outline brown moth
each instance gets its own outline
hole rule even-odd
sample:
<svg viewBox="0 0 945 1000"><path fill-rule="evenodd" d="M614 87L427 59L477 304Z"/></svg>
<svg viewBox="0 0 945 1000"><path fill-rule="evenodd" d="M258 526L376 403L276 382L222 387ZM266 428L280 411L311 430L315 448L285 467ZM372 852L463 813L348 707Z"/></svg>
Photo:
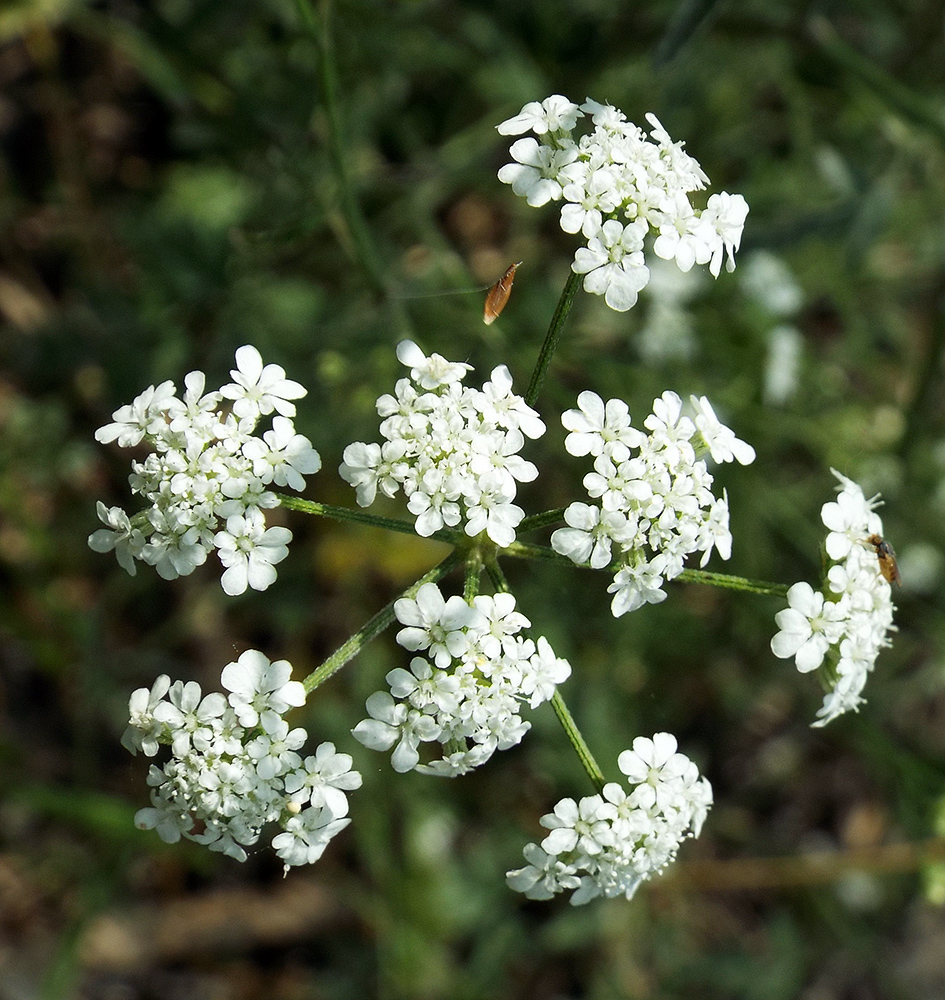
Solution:
<svg viewBox="0 0 945 1000"><path fill-rule="evenodd" d="M486 325L491 325L503 310L509 298L515 273L521 262L510 265L504 274L489 290L485 300L483 320Z"/></svg>

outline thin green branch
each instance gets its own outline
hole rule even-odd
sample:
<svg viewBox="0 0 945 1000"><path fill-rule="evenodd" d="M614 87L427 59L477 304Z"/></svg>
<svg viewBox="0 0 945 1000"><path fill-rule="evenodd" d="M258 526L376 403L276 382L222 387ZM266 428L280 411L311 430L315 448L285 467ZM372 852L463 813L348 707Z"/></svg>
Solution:
<svg viewBox="0 0 945 1000"><path fill-rule="evenodd" d="M542 528L552 524L560 522L564 519L564 513L566 508L557 508L526 517L519 525L517 529L518 534Z"/></svg>
<svg viewBox="0 0 945 1000"><path fill-rule="evenodd" d="M754 580L743 577L700 570L685 570L675 579L688 583L706 584L746 592L785 597L790 585Z"/></svg>
<svg viewBox="0 0 945 1000"><path fill-rule="evenodd" d="M394 518L390 518L360 510L326 504L280 493L275 493L284 508L343 521L353 522L406 534L417 535L414 523ZM460 546L469 541L463 532L442 529L427 537L453 545Z"/></svg>
<svg viewBox="0 0 945 1000"><path fill-rule="evenodd" d="M560 297L543 344L525 396L526 403L530 406L534 406L555 351L561 334L581 281L581 275L571 272Z"/></svg>
<svg viewBox="0 0 945 1000"><path fill-rule="evenodd" d="M351 239L353 253L369 284L376 293L384 298L402 332L410 333L410 324L403 306L391 293L385 274L375 250L375 243L356 195L348 169L338 98L338 77L330 31L331 0L318 0L317 9L313 9L313 0L294 0L302 23L318 52L317 69L328 134L328 148L338 188L338 202Z"/></svg>
<svg viewBox="0 0 945 1000"><path fill-rule="evenodd" d="M556 552L549 547L536 544L525 543L516 541L502 550L503 555L519 558L534 559L539 559L570 566L576 565L571 559Z"/></svg>
<svg viewBox="0 0 945 1000"><path fill-rule="evenodd" d="M767 595L785 597L790 585L757 580L733 575L691 569L685 570L673 579L683 582L717 586L722 588ZM503 550L503 554L521 558L538 559L588 569L592 567L576 564L569 558L556 552L549 547L533 544L516 542ZM611 564L603 570L612 572L619 567L615 564Z"/></svg>
<svg viewBox="0 0 945 1000"><path fill-rule="evenodd" d="M322 0L316 13L309 0L295 0L303 24L318 49L318 71L323 107L328 127L328 148L339 189L340 206L350 232L358 260L374 290L386 297L387 291L384 276L374 252L374 247L359 204L353 192L343 145L337 96L338 90L337 74L330 32L331 5L329 0Z"/></svg>
<svg viewBox="0 0 945 1000"><path fill-rule="evenodd" d="M585 770L598 792L602 792L606 782L602 772L585 741L557 687L551 701L552 707L568 738L576 752Z"/></svg>
<svg viewBox="0 0 945 1000"><path fill-rule="evenodd" d="M439 581L462 561L462 554L454 552L418 580L400 595L389 603L369 620L304 680L303 685L307 694L314 690L356 656L367 643L387 628L395 620L394 607L395 601L403 597L414 598L418 590L426 583Z"/></svg>
<svg viewBox="0 0 945 1000"><path fill-rule="evenodd" d="M482 569L482 559L480 551L475 548L467 554L465 565L464 594L464 598L467 603L471 603L473 599L478 593L479 579Z"/></svg>
<svg viewBox="0 0 945 1000"><path fill-rule="evenodd" d="M552 707L569 741L577 754L591 781L600 793L603 789L605 780L602 772L557 687L551 701ZM505 577L496 559L487 559L486 568L497 592L507 592L509 588Z"/></svg>

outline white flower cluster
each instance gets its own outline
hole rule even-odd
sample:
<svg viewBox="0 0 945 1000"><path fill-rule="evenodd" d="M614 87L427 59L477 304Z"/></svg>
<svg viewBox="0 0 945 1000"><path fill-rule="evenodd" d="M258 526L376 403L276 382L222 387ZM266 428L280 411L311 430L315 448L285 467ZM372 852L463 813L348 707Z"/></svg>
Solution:
<svg viewBox="0 0 945 1000"><path fill-rule="evenodd" d="M631 898L639 886L672 862L683 839L698 836L712 801L712 787L686 755L677 752L677 740L669 733L656 733L653 738L637 737L631 750L623 751L618 758L618 766L633 787L629 794L620 783L607 783L601 793L583 798L577 803L569 797L558 802L553 812L542 817L539 823L551 831L539 845L530 842L523 850L527 866L507 873L507 885L533 899L549 899L560 891L573 890L569 903L579 906L598 896Z"/></svg>
<svg viewBox="0 0 945 1000"><path fill-rule="evenodd" d="M505 750L519 743L531 725L517 714L523 701L533 708L552 697L556 687L570 676L570 663L556 656L544 636L535 641L517 635L531 622L515 609L515 598L509 593L475 596L470 604L457 595L445 600L436 584L427 582L419 590L415 599L402 598L393 605L397 618L404 626L396 640L409 651L425 651L426 655L413 657L409 671L399 667L386 674L390 692L377 691L366 700L369 717L358 724L352 734L368 748L384 752L393 747L392 766L398 772L410 771L450 777L466 773L489 759L496 750ZM444 756L421 763L419 749L421 743L440 743Z"/></svg>
<svg viewBox="0 0 945 1000"><path fill-rule="evenodd" d="M130 723L121 741L129 751L155 757L161 745L170 745L172 755L162 768L152 763L148 776L152 806L137 811L134 822L139 829L156 829L162 840L172 844L185 837L243 862L247 856L245 847L256 843L265 824L278 823L283 831L275 836L271 844L287 867L316 862L331 838L349 824L346 792L361 787L361 774L351 769L353 759L326 742L303 760L298 751L308 738L304 728L290 729L282 716L292 707L305 703L303 684L290 680L291 666L287 661L270 662L260 651L248 650L223 669L221 680L229 695L216 692L203 696L196 681L171 683L167 675L160 675L151 689L137 689L129 699Z"/></svg>
<svg viewBox="0 0 945 1000"><path fill-rule="evenodd" d="M345 449L339 474L356 489L357 502L363 507L372 504L378 489L390 498L402 487L408 499L408 510L416 516L416 531L426 537L443 528L461 524L469 537L485 532L495 544L505 548L515 540L515 529L525 514L514 502L518 482L530 482L538 476L537 467L518 456L526 438L539 438L546 428L536 412L511 390L512 379L506 366L497 367L480 391L460 385L471 365L450 362L435 353L428 358L412 341L400 342L396 357L410 370L410 378L397 381L394 395L383 395L377 400L384 445L355 443Z"/></svg>
<svg viewBox="0 0 945 1000"><path fill-rule="evenodd" d="M856 710L864 702L860 696L881 649L890 645L889 632L894 630L891 586L883 574L874 539L882 540L882 522L875 510L879 498L866 499L860 486L831 469L840 482L838 500L823 504L821 518L828 531L825 548L831 564L822 590L815 590L806 582L795 583L787 592L789 607L777 613L775 620L780 630L771 640L771 649L778 658L794 658L798 671L811 672L826 662L832 685L813 725L821 727L847 711Z"/></svg>
<svg viewBox="0 0 945 1000"><path fill-rule="evenodd" d="M578 396L579 409L564 412L561 423L570 432L564 445L571 456L594 456L594 471L584 477L584 485L595 504L573 502L565 511L566 528L555 530L551 540L554 550L578 564L589 564L594 570L616 565L616 575L607 592L614 594L611 607L615 617L665 599L663 583L681 574L687 554L701 550L703 567L715 547L726 560L732 552L727 493L717 499L711 491L713 478L697 452L708 451L716 462L738 461L744 465L754 461L755 451L718 420L707 398L691 397L695 418L683 417L680 397L669 390L654 401L653 412L643 421L649 435L631 426L628 404L617 398L604 403L598 395L587 390Z"/></svg>
<svg viewBox="0 0 945 1000"><path fill-rule="evenodd" d="M134 576L136 559L154 566L161 577L169 580L192 573L215 547L225 570L220 581L227 595L241 594L249 587L263 591L276 580L275 565L287 556L291 532L283 527L266 527L264 509L279 505L277 497L266 488L273 484L303 490L305 474L317 472L322 463L308 438L294 431L295 400L307 394L300 384L286 378L281 365L264 365L257 349L245 345L236 351L237 368L231 371L233 382L205 393L205 374L197 370L186 375L183 400L170 380L150 388L113 414L113 422L98 429L94 437L101 443L116 441L120 447L136 447L144 440L155 449L143 462L132 462L131 489L152 505L131 517L121 508L97 503L98 517L108 527L92 533L87 543L97 552L115 551L120 565ZM271 429L259 437L254 434L260 418L275 411ZM223 400L231 401L226 410L219 408Z"/></svg>
<svg viewBox="0 0 945 1000"><path fill-rule="evenodd" d="M588 99L580 107L560 95L527 104L518 115L496 126L501 135L520 135L529 131L538 136L519 139L509 149L515 162L503 166L497 176L534 207L563 199L560 223L566 233L582 233L588 244L578 249L571 269L584 277L584 290L604 296L608 305L619 312L630 309L650 278L644 255L644 240L651 234L655 237L652 250L660 259L673 260L683 272L705 263L716 277L727 253L727 270L732 270L749 206L741 195L712 194L701 212L692 205L688 194L703 189L709 181L696 160L683 150L683 143L674 143L653 113L645 115L651 127L649 136L616 108ZM595 129L577 139L572 134L578 118L590 115Z"/></svg>

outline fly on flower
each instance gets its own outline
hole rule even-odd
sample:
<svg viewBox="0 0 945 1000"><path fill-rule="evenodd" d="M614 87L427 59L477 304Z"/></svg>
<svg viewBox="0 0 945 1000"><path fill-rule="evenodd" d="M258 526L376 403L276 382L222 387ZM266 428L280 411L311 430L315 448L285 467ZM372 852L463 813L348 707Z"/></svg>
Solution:
<svg viewBox="0 0 945 1000"><path fill-rule="evenodd" d="M510 265L504 274L490 289L487 295L484 307L484 321L485 325L491 325L502 311L507 303L510 296L512 285L517 267L521 265L522 261Z"/></svg>
<svg viewBox="0 0 945 1000"><path fill-rule="evenodd" d="M879 563L881 574L886 581L891 584L895 583L901 586L901 577L895 553L891 545L878 534L871 534L867 539L868 543L874 547Z"/></svg>

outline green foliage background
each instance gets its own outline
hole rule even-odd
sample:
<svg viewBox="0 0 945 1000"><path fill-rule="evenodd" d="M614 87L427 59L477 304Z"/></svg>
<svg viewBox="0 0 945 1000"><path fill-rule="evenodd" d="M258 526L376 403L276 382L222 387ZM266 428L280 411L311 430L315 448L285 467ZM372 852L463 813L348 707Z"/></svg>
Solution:
<svg viewBox="0 0 945 1000"><path fill-rule="evenodd" d="M945 463L942 369L945 296L945 62L941 5L931 0L825 2L340 0L310 8L276 0L20 0L0 15L0 997L469 998L931 999L945 995L945 819L945 677L941 585ZM554 801L591 790L546 705L525 742L461 782L398 776L347 734L402 653L387 634L323 688L299 722L354 754L366 786L352 798L353 824L314 868L283 878L266 850L241 866L189 844L169 848L130 824L146 797L146 763L119 748L129 691L164 672L217 688L220 668L248 645L293 661L300 678L442 555L435 543L286 514L296 539L271 591L227 601L212 566L168 585L144 569L133 579L86 547L97 499L128 506L126 456L95 446L92 431L147 385L200 368L224 380L236 346L252 343L310 389L296 421L325 459L307 496L352 505L351 491L334 473L346 442L377 439L374 400L399 374L393 348L403 336L486 373L505 362L523 390L574 253L553 208L531 210L495 179L509 147L493 126L551 92L614 102L635 122L653 110L722 188L743 193L751 207L738 271L707 285L692 306L698 336L692 359L645 360L638 345L647 305L621 316L582 294L539 402L550 432L526 453L542 470L524 502L530 513L580 499L583 465L564 454L559 417L583 387L627 399L638 422L663 388L706 394L759 455L754 467L719 470L733 507L733 573L790 583L819 576L820 506L834 494L831 465L885 496L884 523L904 570L895 646L881 656L861 713L811 731L821 692L768 649L778 600L673 584L668 601L613 621L602 575L536 564L507 566L520 606L575 669L563 692L607 774L634 736L668 728L713 781L717 803L701 840L687 844L674 871L628 902L528 904L503 886ZM783 406L764 402L763 384L771 317L743 293L741 264L761 248L782 256L803 288L800 388ZM514 260L523 260L509 307L492 328L481 324L482 292ZM346 196L356 199L368 239L360 239Z"/></svg>

